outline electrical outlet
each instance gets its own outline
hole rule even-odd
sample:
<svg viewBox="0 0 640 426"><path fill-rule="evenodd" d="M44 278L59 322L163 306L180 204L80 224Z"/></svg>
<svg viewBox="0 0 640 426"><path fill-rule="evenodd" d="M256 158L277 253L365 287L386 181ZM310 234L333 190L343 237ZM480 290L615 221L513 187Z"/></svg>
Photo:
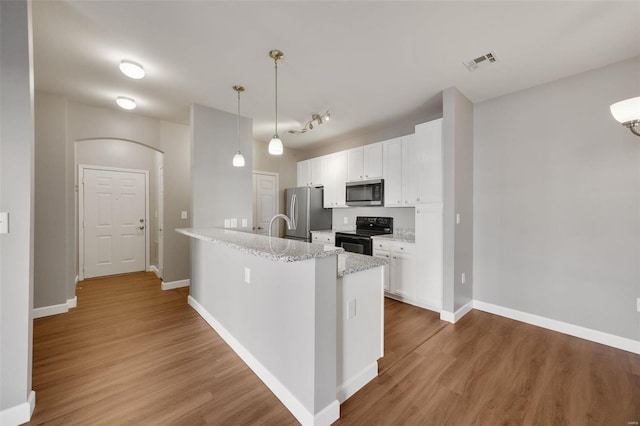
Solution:
<svg viewBox="0 0 640 426"><path fill-rule="evenodd" d="M237 228L237 218L232 218L230 221L230 227L233 228Z"/></svg>
<svg viewBox="0 0 640 426"><path fill-rule="evenodd" d="M465 284L466 280L466 275L464 271L462 274L461 272L461 284Z"/></svg>
<svg viewBox="0 0 640 426"><path fill-rule="evenodd" d="M188 218L188 216L187 211L181 211L181 219L183 219L183 220Z"/></svg>
<svg viewBox="0 0 640 426"><path fill-rule="evenodd" d="M640 312L640 298L637 298L637 311Z"/></svg>
<svg viewBox="0 0 640 426"><path fill-rule="evenodd" d="M224 219L224 228L230 228L230 219Z"/></svg>
<svg viewBox="0 0 640 426"><path fill-rule="evenodd" d="M7 212L0 212L0 234L8 234L9 232L9 213Z"/></svg>
<svg viewBox="0 0 640 426"><path fill-rule="evenodd" d="M250 284L251 278L251 272L250 268L246 267L245 268L244 275L244 279L245 283Z"/></svg>
<svg viewBox="0 0 640 426"><path fill-rule="evenodd" d="M461 218L461 216L458 212L456 215L456 224L460 224Z"/></svg>
<svg viewBox="0 0 640 426"><path fill-rule="evenodd" d="M242 227L244 228L248 227L248 220L245 218L244 217L241 221L242 223Z"/></svg>
<svg viewBox="0 0 640 426"><path fill-rule="evenodd" d="M348 217L344 217L343 219L343 223L346 224L348 224Z"/></svg>
<svg viewBox="0 0 640 426"><path fill-rule="evenodd" d="M348 319L351 319L355 317L356 315L356 299L353 299L348 302L347 311L348 309L348 316L347 314Z"/></svg>

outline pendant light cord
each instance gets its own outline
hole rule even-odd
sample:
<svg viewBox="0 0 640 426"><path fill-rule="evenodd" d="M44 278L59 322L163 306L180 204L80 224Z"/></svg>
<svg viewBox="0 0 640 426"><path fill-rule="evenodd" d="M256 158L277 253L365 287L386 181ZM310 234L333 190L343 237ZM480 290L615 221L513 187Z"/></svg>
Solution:
<svg viewBox="0 0 640 426"><path fill-rule="evenodd" d="M238 102L237 111L238 111L237 116L237 136L238 152L240 152L240 104L240 91L237 91Z"/></svg>
<svg viewBox="0 0 640 426"><path fill-rule="evenodd" d="M278 136L278 58L274 58L275 66L275 134L277 138Z"/></svg>

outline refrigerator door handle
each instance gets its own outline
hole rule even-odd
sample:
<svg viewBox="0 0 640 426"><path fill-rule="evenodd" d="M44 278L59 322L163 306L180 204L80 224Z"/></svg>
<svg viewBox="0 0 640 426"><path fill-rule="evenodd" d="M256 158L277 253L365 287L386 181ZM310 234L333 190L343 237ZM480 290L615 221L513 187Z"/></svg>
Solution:
<svg viewBox="0 0 640 426"><path fill-rule="evenodd" d="M297 229L297 196L296 194L292 194L291 200L291 204L290 208L291 216L290 220L292 221L292 228L293 230Z"/></svg>
<svg viewBox="0 0 640 426"><path fill-rule="evenodd" d="M294 208L293 227L295 229L297 229L298 217L298 206L297 195L294 195Z"/></svg>

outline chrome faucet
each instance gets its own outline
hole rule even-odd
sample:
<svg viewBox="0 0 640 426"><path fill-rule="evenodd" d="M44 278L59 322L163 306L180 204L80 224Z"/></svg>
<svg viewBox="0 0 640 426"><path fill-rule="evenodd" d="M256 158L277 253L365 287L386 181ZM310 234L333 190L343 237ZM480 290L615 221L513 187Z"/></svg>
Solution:
<svg viewBox="0 0 640 426"><path fill-rule="evenodd" d="M269 226L269 237L271 238L272 229L272 225L276 219L280 218L285 220L285 221L287 225L287 229L292 230L290 229L295 229L296 227L292 220L287 216L283 214L276 214L271 220Z"/></svg>

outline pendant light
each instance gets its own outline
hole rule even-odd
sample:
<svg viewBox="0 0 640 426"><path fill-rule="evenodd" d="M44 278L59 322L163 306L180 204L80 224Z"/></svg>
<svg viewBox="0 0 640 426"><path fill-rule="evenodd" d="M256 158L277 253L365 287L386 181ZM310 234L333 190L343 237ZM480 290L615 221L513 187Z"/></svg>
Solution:
<svg viewBox="0 0 640 426"><path fill-rule="evenodd" d="M283 155L283 146L282 142L279 137L278 132L278 60L284 56L283 52L276 50L271 50L268 55L274 60L275 66L275 133L270 141L268 146L268 150L269 154L274 155Z"/></svg>
<svg viewBox="0 0 640 426"><path fill-rule="evenodd" d="M238 151L234 156L232 162L234 167L245 167L245 160L240 150L240 93L245 90L243 86L237 86L233 86L233 90L237 91L237 100L238 98L237 107L237 145Z"/></svg>

